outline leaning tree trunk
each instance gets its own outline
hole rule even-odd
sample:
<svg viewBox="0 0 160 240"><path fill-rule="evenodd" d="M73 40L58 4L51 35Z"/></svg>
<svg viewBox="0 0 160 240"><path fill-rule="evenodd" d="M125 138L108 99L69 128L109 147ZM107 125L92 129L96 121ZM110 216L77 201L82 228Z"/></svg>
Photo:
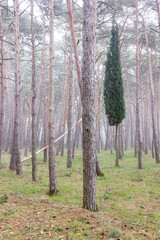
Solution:
<svg viewBox="0 0 160 240"><path fill-rule="evenodd" d="M70 49L69 66L69 91L68 108L68 123L67 121L68 128L67 145L67 168L71 168L72 166L72 103L73 87L73 62L72 45Z"/></svg>
<svg viewBox="0 0 160 240"><path fill-rule="evenodd" d="M89 210L93 211L97 211L96 190L96 172L95 149L95 140L94 136L95 132L94 127L94 85L93 81L94 77L94 69L93 71L94 63L94 41L95 37L94 18L94 0L83 0L83 52L82 75L82 104L83 108L82 113L83 138L83 207Z"/></svg>
<svg viewBox="0 0 160 240"><path fill-rule="evenodd" d="M55 135L54 116L54 77L53 73L54 67L54 13L53 9L54 5L54 0L49 0L49 36L50 40L49 47L49 52L50 56L49 63L49 194L51 195L56 194L58 190L56 176L55 156L55 142L54 144L55 139Z"/></svg>
<svg viewBox="0 0 160 240"><path fill-rule="evenodd" d="M33 16L34 5L33 4L33 0L31 0L31 34L32 52L32 87L32 179L33 181L37 181L37 173L36 156L36 84L35 67L35 41L34 37Z"/></svg>
<svg viewBox="0 0 160 240"><path fill-rule="evenodd" d="M20 76L20 41L19 22L19 2L18 0L14 0L14 28L15 40L14 38L15 44L15 106L14 125L13 136L12 149L10 165L10 169L13 170L17 169L16 170L17 175L21 175L23 174L21 161L20 158L20 152L19 125L19 121L20 115L19 117L20 109L20 83L21 85Z"/></svg>

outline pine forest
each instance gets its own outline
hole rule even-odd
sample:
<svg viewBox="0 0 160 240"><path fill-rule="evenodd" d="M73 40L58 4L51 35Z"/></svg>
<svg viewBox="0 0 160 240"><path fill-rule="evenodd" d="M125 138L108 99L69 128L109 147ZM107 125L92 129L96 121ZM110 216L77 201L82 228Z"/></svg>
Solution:
<svg viewBox="0 0 160 240"><path fill-rule="evenodd" d="M63 240L107 239L128 240L155 240L160 239L160 86L160 0L155 0L0 0L0 240L44 240L48 239Z"/></svg>

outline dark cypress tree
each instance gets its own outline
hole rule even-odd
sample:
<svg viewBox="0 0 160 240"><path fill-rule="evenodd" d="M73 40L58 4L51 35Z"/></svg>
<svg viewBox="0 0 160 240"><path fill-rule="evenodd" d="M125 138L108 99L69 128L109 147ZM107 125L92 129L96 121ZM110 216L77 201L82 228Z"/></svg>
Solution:
<svg viewBox="0 0 160 240"><path fill-rule="evenodd" d="M103 92L104 98L105 112L107 116L108 120L110 126L116 126L115 146L116 152L116 164L114 165L118 166L119 164L118 159L119 161L118 140L118 126L122 121L125 117L125 110L124 93L122 76L121 69L120 53L119 44L119 39L118 28L117 24L114 20L113 23L111 33L110 46L107 54L107 58L105 66L105 70L104 87Z"/></svg>

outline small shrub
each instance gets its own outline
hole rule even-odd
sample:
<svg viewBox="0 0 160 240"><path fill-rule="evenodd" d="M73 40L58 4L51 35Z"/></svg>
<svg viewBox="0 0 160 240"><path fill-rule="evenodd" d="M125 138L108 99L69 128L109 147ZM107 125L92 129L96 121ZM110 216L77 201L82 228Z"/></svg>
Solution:
<svg viewBox="0 0 160 240"><path fill-rule="evenodd" d="M57 227L56 230L58 232L63 232L63 228L61 227Z"/></svg>
<svg viewBox="0 0 160 240"><path fill-rule="evenodd" d="M6 203L8 199L8 197L5 193L4 195L0 197L0 204Z"/></svg>
<svg viewBox="0 0 160 240"><path fill-rule="evenodd" d="M87 237L88 237L88 233L85 232L83 235Z"/></svg>
<svg viewBox="0 0 160 240"><path fill-rule="evenodd" d="M103 199L106 200L110 198L110 195L109 194L105 194L104 196L103 194Z"/></svg>
<svg viewBox="0 0 160 240"><path fill-rule="evenodd" d="M14 214L13 210L12 209L9 209L9 210L2 213L6 216L9 215Z"/></svg>
<svg viewBox="0 0 160 240"><path fill-rule="evenodd" d="M122 237L122 234L117 231L114 229L112 229L108 236L111 238L115 238L116 239Z"/></svg>
<svg viewBox="0 0 160 240"><path fill-rule="evenodd" d="M142 205L140 205L140 208L144 209L145 207Z"/></svg>

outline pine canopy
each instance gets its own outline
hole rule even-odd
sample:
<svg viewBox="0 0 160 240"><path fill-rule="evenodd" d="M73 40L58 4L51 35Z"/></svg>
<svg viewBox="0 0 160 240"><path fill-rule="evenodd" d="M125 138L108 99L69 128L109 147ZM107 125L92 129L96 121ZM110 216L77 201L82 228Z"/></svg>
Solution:
<svg viewBox="0 0 160 240"><path fill-rule="evenodd" d="M121 70L120 51L119 46L119 42L118 27L115 21L113 21L113 23L111 33L110 46L107 55L107 59L105 65L105 70L104 87L103 92L104 98L105 112L107 116L110 125L112 126L117 125L122 122L122 121L125 117L125 110L124 93L122 75Z"/></svg>

